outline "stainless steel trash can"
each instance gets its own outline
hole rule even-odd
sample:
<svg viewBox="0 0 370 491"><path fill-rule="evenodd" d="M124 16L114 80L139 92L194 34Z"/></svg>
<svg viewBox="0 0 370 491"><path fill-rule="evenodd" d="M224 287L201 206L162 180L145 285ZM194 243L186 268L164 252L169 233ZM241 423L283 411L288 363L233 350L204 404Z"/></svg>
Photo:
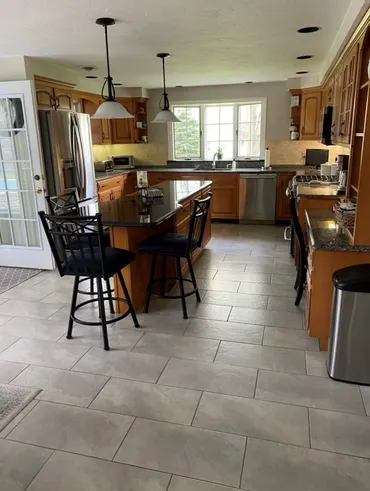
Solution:
<svg viewBox="0 0 370 491"><path fill-rule="evenodd" d="M328 372L329 376L336 380L361 384L370 384L370 264L366 264L348 267L337 271L333 274L334 293L333 300L329 349Z"/></svg>

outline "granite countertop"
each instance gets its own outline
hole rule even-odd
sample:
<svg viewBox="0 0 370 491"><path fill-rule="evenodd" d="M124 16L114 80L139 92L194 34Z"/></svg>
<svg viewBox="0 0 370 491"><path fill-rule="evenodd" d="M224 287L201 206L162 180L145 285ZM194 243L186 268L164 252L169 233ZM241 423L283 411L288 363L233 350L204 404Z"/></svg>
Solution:
<svg viewBox="0 0 370 491"><path fill-rule="evenodd" d="M338 188L338 184L331 185L325 184L314 185L302 184L298 184L296 188L296 196L299 198L311 198L315 199L324 198L332 198L337 200L344 197L344 195L338 195L337 192Z"/></svg>
<svg viewBox="0 0 370 491"><path fill-rule="evenodd" d="M353 245L350 236L342 232L336 223L334 213L331 208L325 209L319 208L321 209L305 209L305 215L309 244L314 250L338 251L359 252L370 252L370 246Z"/></svg>
<svg viewBox="0 0 370 491"><path fill-rule="evenodd" d="M115 200L104 202L99 202L85 207L83 213L92 215L98 213L102 214L103 225L119 227L149 227L156 226L162 223L167 219L176 214L182 207L181 202L213 183L209 181L193 180L195 181L167 181L155 186L151 186L147 189L159 189L163 191L163 197L152 199L148 199L139 191Z"/></svg>
<svg viewBox="0 0 370 491"><path fill-rule="evenodd" d="M218 168L214 169L210 168L201 168L197 169L193 167L179 167L157 166L136 166L135 169L122 170L115 170L108 173L95 171L96 181L119 175L132 173L138 171L156 172L189 173L199 174L212 173L258 173L280 173L302 171L310 169L300 164L293 164L275 165L267 169L261 167L241 167L238 162L239 167L235 169Z"/></svg>

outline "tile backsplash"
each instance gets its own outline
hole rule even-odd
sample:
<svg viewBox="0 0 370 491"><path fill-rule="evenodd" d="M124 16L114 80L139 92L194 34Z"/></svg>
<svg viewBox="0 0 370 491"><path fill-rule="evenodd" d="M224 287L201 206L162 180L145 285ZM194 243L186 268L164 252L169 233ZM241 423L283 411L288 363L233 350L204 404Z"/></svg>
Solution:
<svg viewBox="0 0 370 491"><path fill-rule="evenodd" d="M145 144L106 145L93 145L94 160L104 160L109 158L113 155L134 155L137 164L148 165L166 165L169 158L168 151L168 145L161 143L149 143ZM329 161L334 162L337 154L349 154L349 147L336 146L326 146L314 141L300 141L281 140L277 141L270 141L266 144L271 150L271 165L282 164L304 164L304 157L306 149L329 149Z"/></svg>

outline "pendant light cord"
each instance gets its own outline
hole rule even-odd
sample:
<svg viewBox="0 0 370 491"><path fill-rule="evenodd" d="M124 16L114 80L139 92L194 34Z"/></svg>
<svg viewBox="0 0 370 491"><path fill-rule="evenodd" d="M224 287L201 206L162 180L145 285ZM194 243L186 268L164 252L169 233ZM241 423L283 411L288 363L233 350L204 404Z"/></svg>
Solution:
<svg viewBox="0 0 370 491"><path fill-rule="evenodd" d="M163 81L164 90L162 98L161 98L159 106L161 110L169 110L169 104L168 95L166 91L166 80L165 63L165 59L163 56L162 61ZM162 101L163 103L163 108L162 105Z"/></svg>
<svg viewBox="0 0 370 491"><path fill-rule="evenodd" d="M113 101L115 98L115 89L113 84L113 80L111 76L110 69L109 49L108 42L108 29L106 23L104 26L105 34L106 54L107 76L103 85L101 94L103 99L109 101ZM108 88L108 97L104 96L104 90L107 84Z"/></svg>

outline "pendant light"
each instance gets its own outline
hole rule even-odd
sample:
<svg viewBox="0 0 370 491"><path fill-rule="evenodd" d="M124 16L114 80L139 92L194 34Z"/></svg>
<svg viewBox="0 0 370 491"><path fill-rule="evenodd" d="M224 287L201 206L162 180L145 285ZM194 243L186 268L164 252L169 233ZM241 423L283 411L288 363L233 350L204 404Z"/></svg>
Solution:
<svg viewBox="0 0 370 491"><path fill-rule="evenodd" d="M160 111L152 122L153 123L164 123L181 122L170 109L168 95L166 91L166 83L165 62L165 58L171 56L167 53L158 53L157 57L162 59L163 81L164 90L161 98L159 106L161 110Z"/></svg>
<svg viewBox="0 0 370 491"><path fill-rule="evenodd" d="M101 94L104 101L98 108L95 114L90 119L124 119L133 118L134 116L129 113L125 108L125 107L115 100L115 89L110 72L110 65L108 43L108 36L107 27L115 24L115 20L111 18L97 18L96 24L103 26L105 31L106 56L107 72L107 76L103 85ZM104 96L104 91L107 85L108 95Z"/></svg>

